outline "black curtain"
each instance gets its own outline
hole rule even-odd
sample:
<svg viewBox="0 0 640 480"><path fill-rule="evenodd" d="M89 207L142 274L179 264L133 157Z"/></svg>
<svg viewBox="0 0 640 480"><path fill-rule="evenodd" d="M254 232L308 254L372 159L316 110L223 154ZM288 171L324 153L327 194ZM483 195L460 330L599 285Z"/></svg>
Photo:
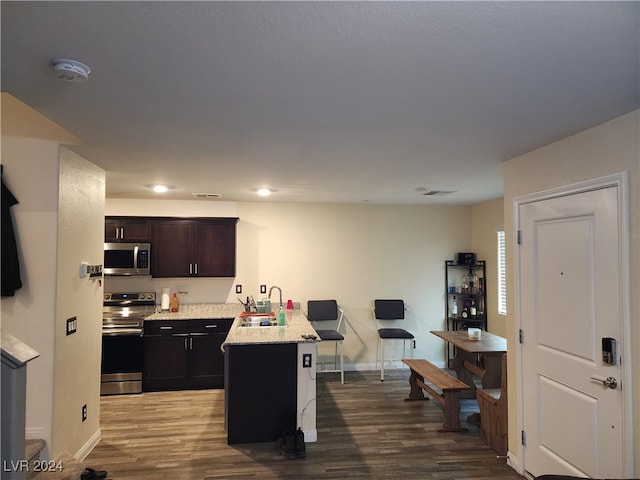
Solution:
<svg viewBox="0 0 640 480"><path fill-rule="evenodd" d="M0 292L2 297L14 296L16 290L22 287L17 246L15 236L10 208L18 203L18 201L5 185L2 177L1 184L1 253L1 277ZM0 176L3 176L3 166L0 164Z"/></svg>

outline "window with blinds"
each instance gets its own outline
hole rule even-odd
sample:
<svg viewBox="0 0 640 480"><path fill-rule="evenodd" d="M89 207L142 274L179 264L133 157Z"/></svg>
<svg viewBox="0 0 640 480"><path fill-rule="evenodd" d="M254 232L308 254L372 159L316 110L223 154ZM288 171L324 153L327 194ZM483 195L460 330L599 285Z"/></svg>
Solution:
<svg viewBox="0 0 640 480"><path fill-rule="evenodd" d="M498 314L507 315L506 286L506 263L505 240L505 234L504 230L499 230L497 233L497 248L498 270Z"/></svg>

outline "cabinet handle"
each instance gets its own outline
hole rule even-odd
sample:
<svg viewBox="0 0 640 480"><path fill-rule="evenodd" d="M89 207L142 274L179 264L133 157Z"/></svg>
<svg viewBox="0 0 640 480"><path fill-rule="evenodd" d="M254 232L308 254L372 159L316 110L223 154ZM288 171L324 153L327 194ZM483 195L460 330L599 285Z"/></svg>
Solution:
<svg viewBox="0 0 640 480"><path fill-rule="evenodd" d="M189 349L187 347L187 337L185 337L184 342L184 348L185 350Z"/></svg>
<svg viewBox="0 0 640 480"><path fill-rule="evenodd" d="M115 230L115 238L116 240L119 239L119 233L120 229L116 227Z"/></svg>
<svg viewBox="0 0 640 480"><path fill-rule="evenodd" d="M193 348L193 338L189 337L189 350L192 350Z"/></svg>
<svg viewBox="0 0 640 480"><path fill-rule="evenodd" d="M198 275L198 265L196 262L195 267L195 275Z"/></svg>
<svg viewBox="0 0 640 480"><path fill-rule="evenodd" d="M163 330L171 330L174 328L171 326L160 326L160 329Z"/></svg>
<svg viewBox="0 0 640 480"><path fill-rule="evenodd" d="M189 266L189 275L192 275L193 273L193 264L190 263Z"/></svg>
<svg viewBox="0 0 640 480"><path fill-rule="evenodd" d="M123 240L124 240L124 229L122 226L120 229L120 239Z"/></svg>
<svg viewBox="0 0 640 480"><path fill-rule="evenodd" d="M211 325L206 325L205 328L216 328L219 326L216 324L209 324Z"/></svg>

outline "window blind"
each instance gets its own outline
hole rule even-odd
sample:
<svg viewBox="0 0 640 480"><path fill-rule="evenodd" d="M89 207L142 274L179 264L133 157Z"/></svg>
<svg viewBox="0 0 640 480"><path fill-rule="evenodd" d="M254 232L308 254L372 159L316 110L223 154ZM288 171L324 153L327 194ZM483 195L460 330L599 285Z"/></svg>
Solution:
<svg viewBox="0 0 640 480"><path fill-rule="evenodd" d="M497 233L497 248L498 270L498 314L507 315L506 288L506 263L505 240L505 234L504 230L499 230Z"/></svg>

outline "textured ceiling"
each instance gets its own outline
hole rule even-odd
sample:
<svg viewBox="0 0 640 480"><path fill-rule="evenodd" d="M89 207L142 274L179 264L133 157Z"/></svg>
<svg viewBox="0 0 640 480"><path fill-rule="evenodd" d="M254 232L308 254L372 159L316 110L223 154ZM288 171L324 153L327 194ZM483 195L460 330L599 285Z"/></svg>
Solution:
<svg viewBox="0 0 640 480"><path fill-rule="evenodd" d="M407 203L466 203L501 197L503 161L639 108L640 15L638 2L85 2L1 2L1 87L84 140L73 150L106 170L108 197L157 198L146 185L161 182L173 186L165 198L192 198L192 192L218 193L226 200L255 200L255 189L265 186L278 190L269 201ZM68 83L55 78L50 63L55 58L71 58L90 65L92 72L87 83ZM423 196L424 190L455 191L445 196Z"/></svg>

